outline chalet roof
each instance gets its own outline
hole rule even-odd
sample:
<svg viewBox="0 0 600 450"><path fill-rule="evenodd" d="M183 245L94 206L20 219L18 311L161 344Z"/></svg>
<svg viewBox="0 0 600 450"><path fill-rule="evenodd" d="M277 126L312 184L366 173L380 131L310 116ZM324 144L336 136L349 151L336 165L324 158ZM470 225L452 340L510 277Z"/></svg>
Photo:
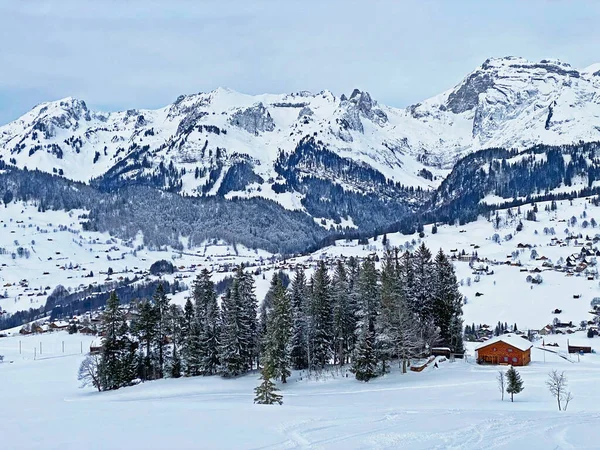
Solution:
<svg viewBox="0 0 600 450"><path fill-rule="evenodd" d="M498 342L503 342L522 351L528 350L534 345L528 340L520 336L512 334L506 334L492 338L477 346L474 350L478 350Z"/></svg>

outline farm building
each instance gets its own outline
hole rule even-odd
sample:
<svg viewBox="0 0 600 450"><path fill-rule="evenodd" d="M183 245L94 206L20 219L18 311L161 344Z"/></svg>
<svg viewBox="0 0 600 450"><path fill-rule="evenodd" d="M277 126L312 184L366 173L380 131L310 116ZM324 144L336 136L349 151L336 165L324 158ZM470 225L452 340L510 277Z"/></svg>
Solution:
<svg viewBox="0 0 600 450"><path fill-rule="evenodd" d="M447 347L435 347L431 348L431 355L434 356L444 356L448 358L450 358L452 353L451 349Z"/></svg>
<svg viewBox="0 0 600 450"><path fill-rule="evenodd" d="M580 342L573 343L568 340L567 342L568 352L569 353L578 353L582 354L587 353L592 353L592 349L591 346L583 343L578 343Z"/></svg>
<svg viewBox="0 0 600 450"><path fill-rule="evenodd" d="M507 334L492 338L482 343L476 347L476 356L478 364L509 364L515 366L523 366L529 364L531 359L530 350L533 345L530 341L523 337L512 334Z"/></svg>

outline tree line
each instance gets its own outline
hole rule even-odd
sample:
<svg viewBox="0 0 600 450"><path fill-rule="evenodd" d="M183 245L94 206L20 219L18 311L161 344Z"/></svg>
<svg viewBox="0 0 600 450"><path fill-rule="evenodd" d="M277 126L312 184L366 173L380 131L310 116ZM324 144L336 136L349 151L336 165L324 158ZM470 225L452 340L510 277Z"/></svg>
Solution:
<svg viewBox="0 0 600 450"><path fill-rule="evenodd" d="M111 295L104 312L101 327L103 343L100 355L88 357L84 364L96 361L95 381L91 381L85 370L82 379L87 380L100 390L116 389L140 381L168 377L218 375L229 378L260 369L262 382L257 391L257 401L278 402L274 381L286 382L293 370L321 371L331 366L348 366L357 379L366 382L389 371L395 361L405 373L411 359L427 356L434 345L445 346L458 353L463 353L462 296L459 292L453 265L441 249L434 258L424 243L413 253L390 249L385 254L378 269L374 257L361 261L354 257L337 259L330 270L322 260L309 277L303 269L296 270L287 289L280 273L274 274L267 294L259 308L252 275L240 265L219 304L211 274L204 268L195 280L190 296L183 307L171 304L163 287L159 286L152 298L135 302L129 313L122 308L116 294Z"/></svg>

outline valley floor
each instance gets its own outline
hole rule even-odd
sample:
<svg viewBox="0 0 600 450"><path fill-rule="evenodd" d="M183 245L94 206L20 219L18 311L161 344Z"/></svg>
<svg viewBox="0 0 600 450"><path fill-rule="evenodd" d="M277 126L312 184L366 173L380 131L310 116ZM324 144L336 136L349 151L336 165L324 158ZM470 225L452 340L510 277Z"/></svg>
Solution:
<svg viewBox="0 0 600 450"><path fill-rule="evenodd" d="M256 373L234 380L213 377L161 380L111 392L97 393L91 388L79 389L76 377L78 365L93 338L61 332L36 336L0 338L0 354L5 355L5 362L0 364L0 444L6 449L117 449L199 449L381 448L434 449L524 448L541 449L598 448L600 407L597 385L600 375L600 355L594 354L576 357L570 362L534 346L531 365L519 369L526 389L511 403L507 398L501 401L496 382L497 367L473 364L473 345L469 344L470 356L467 361L440 362L438 369L431 367L420 373L399 374L396 368L390 375L362 384L343 372L316 380L296 372L286 385L280 385L284 400L283 406L253 405L253 388L259 383ZM551 369L565 370L574 399L566 412L559 412L544 383Z"/></svg>

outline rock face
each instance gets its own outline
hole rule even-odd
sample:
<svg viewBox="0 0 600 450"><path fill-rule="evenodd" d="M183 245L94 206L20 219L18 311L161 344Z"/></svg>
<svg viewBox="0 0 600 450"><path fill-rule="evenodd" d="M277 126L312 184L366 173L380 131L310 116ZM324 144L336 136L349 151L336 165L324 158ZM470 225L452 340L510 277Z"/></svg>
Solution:
<svg viewBox="0 0 600 450"><path fill-rule="evenodd" d="M261 102L251 107L236 111L231 117L229 123L243 129L252 134L257 134L261 132L272 132L275 128L275 124L269 112Z"/></svg>
<svg viewBox="0 0 600 450"><path fill-rule="evenodd" d="M417 120L426 121L429 129L441 131L440 137L448 147L453 147L453 151L446 153L438 152L443 164L449 166L459 157L478 149L493 147L526 148L540 143L560 145L599 139L600 130L595 124L600 116L600 81L594 74L594 67L578 71L566 63L554 60L543 60L537 63L514 57L487 60L456 87L436 97L408 108L410 115Z"/></svg>

